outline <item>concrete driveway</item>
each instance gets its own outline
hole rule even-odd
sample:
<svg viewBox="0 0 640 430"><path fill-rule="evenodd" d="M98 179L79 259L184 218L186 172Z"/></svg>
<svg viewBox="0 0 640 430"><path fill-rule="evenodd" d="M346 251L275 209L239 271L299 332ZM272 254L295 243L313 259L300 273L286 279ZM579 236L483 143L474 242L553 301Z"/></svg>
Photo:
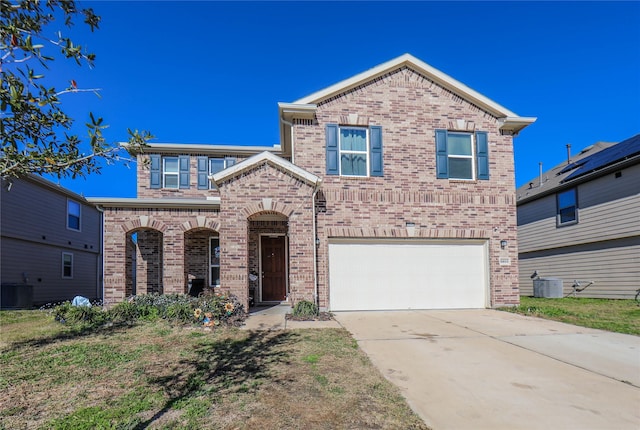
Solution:
<svg viewBox="0 0 640 430"><path fill-rule="evenodd" d="M435 430L450 429L581 429L640 429L640 337L612 333L493 310L436 310L432 311L348 312L335 313L336 320L353 334L359 345L385 377L398 386L412 408Z"/></svg>

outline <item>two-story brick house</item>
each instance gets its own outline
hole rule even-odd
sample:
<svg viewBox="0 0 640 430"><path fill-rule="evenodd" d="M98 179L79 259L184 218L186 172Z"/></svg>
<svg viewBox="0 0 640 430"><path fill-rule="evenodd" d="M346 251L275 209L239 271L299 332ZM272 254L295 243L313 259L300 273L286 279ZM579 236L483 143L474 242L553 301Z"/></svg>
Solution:
<svg viewBox="0 0 640 430"><path fill-rule="evenodd" d="M105 209L105 299L120 300L130 294L150 291L185 292L191 279L205 279L206 284L237 294L246 304L251 290L258 302L311 300L330 310L435 308L480 308L519 303L513 137L536 118L521 117L412 56L406 54L295 102L279 104L281 144L273 147L251 147L153 143L140 161L148 157L149 169L138 169L138 197L134 199L91 199Z"/></svg>

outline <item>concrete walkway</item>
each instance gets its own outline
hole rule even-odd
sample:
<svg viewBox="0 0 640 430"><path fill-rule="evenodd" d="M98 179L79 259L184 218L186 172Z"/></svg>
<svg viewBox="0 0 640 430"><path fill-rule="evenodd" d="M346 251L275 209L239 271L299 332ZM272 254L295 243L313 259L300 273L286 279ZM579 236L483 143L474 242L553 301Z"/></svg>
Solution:
<svg viewBox="0 0 640 430"><path fill-rule="evenodd" d="M412 408L435 430L452 429L581 429L640 429L640 337L618 334L492 310L467 310L439 311L352 312L335 312L335 317L355 338L360 346L386 378L398 386Z"/></svg>
<svg viewBox="0 0 640 430"><path fill-rule="evenodd" d="M248 330L280 330L293 329L316 328L341 328L340 324L335 320L325 321L300 321L286 320L286 314L291 312L291 305L284 303L279 305L258 307L250 309L249 316L241 328Z"/></svg>

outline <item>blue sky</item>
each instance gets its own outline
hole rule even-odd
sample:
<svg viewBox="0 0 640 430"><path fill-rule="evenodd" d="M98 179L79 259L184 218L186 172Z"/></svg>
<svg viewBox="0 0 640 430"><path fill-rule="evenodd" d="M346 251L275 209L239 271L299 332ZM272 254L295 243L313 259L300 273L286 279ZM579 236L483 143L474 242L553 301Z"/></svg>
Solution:
<svg viewBox="0 0 640 430"><path fill-rule="evenodd" d="M61 88L74 78L80 88L101 88L101 98L88 94L68 94L64 100L65 109L82 126L91 110L111 126L104 134L113 142L126 139L126 128L150 130L158 142L255 145L271 145L279 143L277 101L290 102L408 52L522 116L536 116L539 120L515 138L516 181L519 186L537 175L539 161L546 170L566 159L566 143L571 143L573 152L600 140L618 142L640 132L640 2L203 2L101 2L80 2L102 16L101 30L91 33L78 23L69 34L97 55L96 68L90 69L57 59L48 76ZM85 196L136 197L135 167L106 166L101 174L82 179L60 181L62 185Z"/></svg>

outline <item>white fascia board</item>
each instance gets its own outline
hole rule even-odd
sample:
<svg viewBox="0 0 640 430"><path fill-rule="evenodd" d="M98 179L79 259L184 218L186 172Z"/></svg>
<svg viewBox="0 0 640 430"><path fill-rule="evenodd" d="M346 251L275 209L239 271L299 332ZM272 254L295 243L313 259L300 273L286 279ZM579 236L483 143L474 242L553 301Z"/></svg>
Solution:
<svg viewBox="0 0 640 430"><path fill-rule="evenodd" d="M508 117L499 119L499 129L503 131L508 131L515 135L519 133L523 129L537 120L537 117Z"/></svg>
<svg viewBox="0 0 640 430"><path fill-rule="evenodd" d="M311 184L316 185L320 183L320 178L313 174L272 153L265 151L240 162L209 177L216 185L228 178L236 176L256 165L267 162L286 171L304 181Z"/></svg>
<svg viewBox="0 0 640 430"><path fill-rule="evenodd" d="M141 199L135 198L94 197L85 199L91 203L105 207L140 208L185 208L189 209L200 208L217 208L220 204L220 197L208 197L205 199L173 199L165 198L161 199L145 198Z"/></svg>
<svg viewBox="0 0 640 430"><path fill-rule="evenodd" d="M485 109L498 118L505 117L518 117L518 115L486 97L448 75L436 69L424 62L409 54L405 54L352 77L342 81L296 101L292 104L308 104L315 103L360 85L399 67L406 66L411 68L424 75L438 84L469 101Z"/></svg>
<svg viewBox="0 0 640 430"><path fill-rule="evenodd" d="M293 116L300 117L312 117L315 112L317 108L317 104L302 104L292 103L278 102L278 106L281 118L286 119L285 116L289 117Z"/></svg>
<svg viewBox="0 0 640 430"><path fill-rule="evenodd" d="M253 146L231 145L188 144L178 143L149 143L146 148L143 148L143 153L148 152L172 152L212 154L236 154L251 155L265 151L274 152L281 152L281 147L278 143L271 146ZM129 145L125 142L119 145L125 147ZM149 149L152 151L145 151Z"/></svg>

